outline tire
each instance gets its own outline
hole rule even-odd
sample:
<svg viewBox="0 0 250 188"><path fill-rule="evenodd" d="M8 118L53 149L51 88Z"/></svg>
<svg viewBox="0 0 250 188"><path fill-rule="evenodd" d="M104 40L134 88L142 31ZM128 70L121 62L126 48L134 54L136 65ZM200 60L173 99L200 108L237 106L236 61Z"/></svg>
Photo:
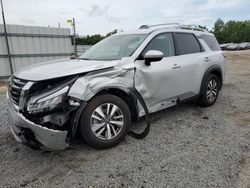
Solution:
<svg viewBox="0 0 250 188"><path fill-rule="evenodd" d="M218 97L221 84L217 76L213 74L210 74L206 79L202 85L199 101L198 102L200 106L204 107L208 107L213 105L216 101Z"/></svg>
<svg viewBox="0 0 250 188"><path fill-rule="evenodd" d="M99 95L95 97L88 103L86 107L83 111L81 115L80 122L79 121L80 134L85 143L94 148L99 149L105 149L113 147L119 144L124 139L128 132L131 122L131 117L129 108L125 102L120 98L116 96L109 94L102 94L104 95Z"/></svg>

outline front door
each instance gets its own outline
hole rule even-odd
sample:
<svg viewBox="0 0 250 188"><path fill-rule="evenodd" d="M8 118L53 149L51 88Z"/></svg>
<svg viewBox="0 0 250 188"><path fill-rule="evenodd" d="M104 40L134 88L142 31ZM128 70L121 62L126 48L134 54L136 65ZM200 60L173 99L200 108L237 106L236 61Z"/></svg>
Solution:
<svg viewBox="0 0 250 188"><path fill-rule="evenodd" d="M150 112L153 112L168 106L172 106L166 101L173 101L173 105L177 102L173 100L181 93L181 84L180 70L178 64L176 61L173 37L171 33L164 33L156 36L152 39L143 51L141 57L149 50L157 50L163 52L164 58L160 61L156 62L152 62L150 66L146 66L144 60L137 60L135 63L136 68L135 77L135 87L140 93L144 99L148 107Z"/></svg>

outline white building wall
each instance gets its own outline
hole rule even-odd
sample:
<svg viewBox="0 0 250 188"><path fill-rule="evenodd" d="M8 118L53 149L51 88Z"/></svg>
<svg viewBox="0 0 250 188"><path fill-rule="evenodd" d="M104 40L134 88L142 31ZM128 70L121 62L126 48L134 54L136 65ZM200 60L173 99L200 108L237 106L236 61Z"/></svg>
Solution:
<svg viewBox="0 0 250 188"><path fill-rule="evenodd" d="M77 45L77 54L80 56L81 55L91 47L93 46L91 45Z"/></svg>
<svg viewBox="0 0 250 188"><path fill-rule="evenodd" d="M11 56L14 72L19 69L25 66L36 63L51 60L70 57L73 48L72 47L70 35L70 29L60 28L38 27L33 26L13 25L7 25L8 38L10 49ZM0 24L0 77L6 77L11 75L9 61L7 57L7 51L4 33L3 25Z"/></svg>

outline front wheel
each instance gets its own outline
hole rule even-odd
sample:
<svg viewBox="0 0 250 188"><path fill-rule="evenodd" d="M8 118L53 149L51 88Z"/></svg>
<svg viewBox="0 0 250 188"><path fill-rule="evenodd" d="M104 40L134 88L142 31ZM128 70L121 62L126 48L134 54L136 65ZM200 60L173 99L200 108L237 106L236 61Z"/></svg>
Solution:
<svg viewBox="0 0 250 188"><path fill-rule="evenodd" d="M127 134L131 121L130 111L126 103L120 98L116 96L109 94L105 94L103 95L99 95L93 98L88 104L82 113L79 126L80 126L80 132L83 140L89 145L95 148L101 148L99 149L109 148L114 146L118 144L124 139Z"/></svg>
<svg viewBox="0 0 250 188"><path fill-rule="evenodd" d="M221 84L217 76L213 74L209 75L204 83L203 83L201 91L201 95L199 99L199 104L204 107L207 107L213 105L216 101L218 97L219 93L220 84Z"/></svg>

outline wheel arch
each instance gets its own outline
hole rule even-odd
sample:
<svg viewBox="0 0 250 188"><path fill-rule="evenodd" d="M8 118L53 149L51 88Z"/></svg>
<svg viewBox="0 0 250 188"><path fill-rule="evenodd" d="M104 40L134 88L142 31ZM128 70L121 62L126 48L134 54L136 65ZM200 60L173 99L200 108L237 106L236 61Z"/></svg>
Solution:
<svg viewBox="0 0 250 188"><path fill-rule="evenodd" d="M200 90L200 94L203 88L204 84L204 81L205 83L207 77L211 74L215 74L219 80L220 82L219 88L221 91L223 80L222 75L222 71L221 67L217 65L212 65L214 66L209 67L204 74L203 78L202 79Z"/></svg>
<svg viewBox="0 0 250 188"><path fill-rule="evenodd" d="M128 106L130 110L131 118L132 122L134 122L138 121L139 118L138 113L137 99L131 94L129 89L127 87L123 86L108 86L100 89L96 92L91 97L88 101L89 101L93 98L98 95L105 94L111 94L116 96L120 98L125 101Z"/></svg>

